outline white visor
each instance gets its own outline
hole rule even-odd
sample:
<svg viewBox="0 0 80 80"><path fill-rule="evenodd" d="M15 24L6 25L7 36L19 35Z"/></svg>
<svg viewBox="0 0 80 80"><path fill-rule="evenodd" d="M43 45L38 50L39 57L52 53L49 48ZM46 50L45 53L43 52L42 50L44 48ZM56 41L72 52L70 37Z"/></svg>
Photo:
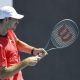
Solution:
<svg viewBox="0 0 80 80"><path fill-rule="evenodd" d="M0 10L0 19L2 19L10 17L17 19L21 19L25 16L24 15L18 14L14 8L10 6L3 6L5 7L1 7Z"/></svg>

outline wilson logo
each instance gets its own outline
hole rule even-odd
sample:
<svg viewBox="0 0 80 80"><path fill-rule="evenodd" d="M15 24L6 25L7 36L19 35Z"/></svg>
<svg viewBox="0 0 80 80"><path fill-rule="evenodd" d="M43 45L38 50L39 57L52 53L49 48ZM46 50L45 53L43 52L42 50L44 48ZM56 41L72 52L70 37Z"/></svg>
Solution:
<svg viewBox="0 0 80 80"><path fill-rule="evenodd" d="M58 34L61 39L61 40L65 42L65 41L69 41L72 37L72 35L68 28L64 25L58 30Z"/></svg>

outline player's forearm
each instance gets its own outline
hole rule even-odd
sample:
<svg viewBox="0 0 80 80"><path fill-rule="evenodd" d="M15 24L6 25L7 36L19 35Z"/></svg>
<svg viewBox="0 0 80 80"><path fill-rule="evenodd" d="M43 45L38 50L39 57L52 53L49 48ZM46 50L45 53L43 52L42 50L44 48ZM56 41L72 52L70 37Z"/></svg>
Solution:
<svg viewBox="0 0 80 80"><path fill-rule="evenodd" d="M33 47L20 40L18 38L17 42L17 46L18 50L23 52L30 53L31 53L31 52L33 48Z"/></svg>
<svg viewBox="0 0 80 80"><path fill-rule="evenodd" d="M29 65L29 64L28 60L25 59L19 63L9 67L6 67L2 68L0 75L0 78L6 78L10 77L16 73Z"/></svg>

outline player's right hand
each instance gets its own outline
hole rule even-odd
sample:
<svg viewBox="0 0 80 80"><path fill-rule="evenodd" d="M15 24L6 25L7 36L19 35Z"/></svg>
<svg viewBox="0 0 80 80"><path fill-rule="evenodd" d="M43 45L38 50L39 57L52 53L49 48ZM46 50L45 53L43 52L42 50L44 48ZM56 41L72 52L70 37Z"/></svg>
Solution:
<svg viewBox="0 0 80 80"><path fill-rule="evenodd" d="M33 57L29 57L25 60L27 60L28 66L35 66L41 58L38 56L31 56Z"/></svg>

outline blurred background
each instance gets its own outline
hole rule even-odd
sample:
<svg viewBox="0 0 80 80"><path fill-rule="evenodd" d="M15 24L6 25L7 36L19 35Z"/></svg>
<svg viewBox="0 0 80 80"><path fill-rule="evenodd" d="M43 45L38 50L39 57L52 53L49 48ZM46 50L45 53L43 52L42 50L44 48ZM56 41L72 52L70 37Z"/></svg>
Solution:
<svg viewBox="0 0 80 80"><path fill-rule="evenodd" d="M74 20L78 25L80 28L80 0L14 0L13 2L13 6L15 7L17 11L25 16L20 22L16 31L16 33L19 38L27 43L36 47L42 47L44 48L46 44L48 39L49 39L51 31L55 24L61 20L67 18ZM75 43L69 47L62 49L58 50L54 50L50 51L48 56L47 56L39 62L36 66L32 67L28 67L23 70L22 69L23 75L25 80L80 80L80 45L79 40L80 42L80 36ZM21 58L24 59L26 57L31 56L24 53L19 53L21 54Z"/></svg>
<svg viewBox="0 0 80 80"><path fill-rule="evenodd" d="M12 6L14 6L18 13L23 14L25 16L21 21L20 19L20 23L17 28L15 32L18 37L19 38L29 44L36 47L40 47L44 48L50 36L50 34L53 28L56 23L63 19L71 19L75 21L77 24L79 28L80 26L80 0L13 0ZM24 78L24 80L80 80L80 41L80 34L76 42L69 47L63 49L57 50L53 50L49 52L49 55L42 59L36 66L32 67L28 67L23 70L22 70ZM21 57L21 59L23 59L29 56L31 55L29 55L24 53L20 53Z"/></svg>

